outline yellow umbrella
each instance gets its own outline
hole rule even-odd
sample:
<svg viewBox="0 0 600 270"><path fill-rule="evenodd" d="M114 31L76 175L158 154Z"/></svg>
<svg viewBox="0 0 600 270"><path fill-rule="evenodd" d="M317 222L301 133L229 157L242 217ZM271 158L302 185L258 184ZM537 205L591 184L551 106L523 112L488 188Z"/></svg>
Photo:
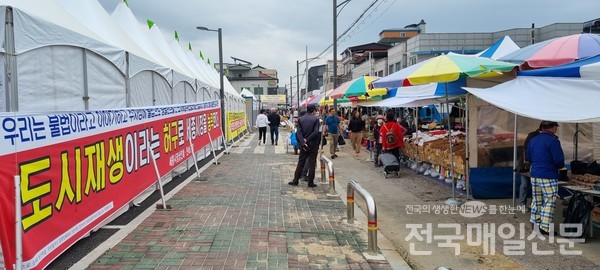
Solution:
<svg viewBox="0 0 600 270"><path fill-rule="evenodd" d="M320 106L329 105L333 105L333 99L331 98L325 98L334 90L328 90L325 95L322 96L321 101L320 99L318 103Z"/></svg>

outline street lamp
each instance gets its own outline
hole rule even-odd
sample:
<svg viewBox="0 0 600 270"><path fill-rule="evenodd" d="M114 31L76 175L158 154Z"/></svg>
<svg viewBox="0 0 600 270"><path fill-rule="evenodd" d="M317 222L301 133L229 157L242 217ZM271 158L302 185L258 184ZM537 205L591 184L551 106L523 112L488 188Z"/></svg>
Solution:
<svg viewBox="0 0 600 270"><path fill-rule="evenodd" d="M224 81L223 64L222 41L222 30L223 29L219 28L216 30L201 26L196 27L196 29L203 31L207 31L218 32L219 57L219 63L220 85L220 95L221 117L221 125L224 132L225 130L225 106L224 102L225 98L224 89Z"/></svg>

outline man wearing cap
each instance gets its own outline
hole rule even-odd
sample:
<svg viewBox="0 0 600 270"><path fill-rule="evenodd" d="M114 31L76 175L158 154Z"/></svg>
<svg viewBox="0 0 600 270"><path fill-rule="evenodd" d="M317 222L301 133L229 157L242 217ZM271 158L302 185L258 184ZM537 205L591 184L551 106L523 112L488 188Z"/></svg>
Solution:
<svg viewBox="0 0 600 270"><path fill-rule="evenodd" d="M558 187L559 169L564 168L564 154L558 138L555 134L559 125L555 122L549 121L543 121L540 125L541 130L539 134L530 140L527 146L526 153L526 160L531 161L531 166L530 170L532 189L532 204L530 220L535 229L539 228L540 233L548 235L552 229L555 206L555 202L558 195Z"/></svg>

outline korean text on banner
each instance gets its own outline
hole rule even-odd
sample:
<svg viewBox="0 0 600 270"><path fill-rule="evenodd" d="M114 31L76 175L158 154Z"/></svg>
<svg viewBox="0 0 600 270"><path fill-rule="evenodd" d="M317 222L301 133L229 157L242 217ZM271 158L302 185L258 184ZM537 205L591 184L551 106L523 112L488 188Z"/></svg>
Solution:
<svg viewBox="0 0 600 270"><path fill-rule="evenodd" d="M42 269L66 249L158 180L152 165L152 154L156 160L161 177L167 174L209 143L209 132L213 139L222 136L219 101L210 101L201 103L172 106L95 111L65 112L50 114L0 114L0 207L0 224L3 228L0 237L6 268L12 269L15 259L15 208L13 175L21 176L20 186L22 213L23 269ZM193 150L187 142L190 138L194 144Z"/></svg>
<svg viewBox="0 0 600 270"><path fill-rule="evenodd" d="M242 111L243 112L231 112L227 113L227 123L228 127L226 133L227 140L229 141L236 137L240 134L246 130L246 113Z"/></svg>

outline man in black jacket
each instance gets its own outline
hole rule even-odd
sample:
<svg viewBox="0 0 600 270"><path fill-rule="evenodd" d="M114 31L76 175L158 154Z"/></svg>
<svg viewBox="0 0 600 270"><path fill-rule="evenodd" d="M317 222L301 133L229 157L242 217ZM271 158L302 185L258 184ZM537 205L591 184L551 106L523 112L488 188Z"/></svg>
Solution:
<svg viewBox="0 0 600 270"><path fill-rule="evenodd" d="M288 183L290 185L297 186L302 175L302 171L305 165L308 167L308 187L314 187L318 186L314 183L316 160L317 158L320 140L319 124L319 119L314 114L316 107L312 104L307 106L307 114L299 118L299 123L296 135L300 145L300 153L298 162L295 171L293 180Z"/></svg>
<svg viewBox="0 0 600 270"><path fill-rule="evenodd" d="M278 129L279 128L281 119L278 113L276 108L271 108L271 112L268 116L268 119L270 128L270 132L272 144L277 145L278 139L279 134Z"/></svg>

